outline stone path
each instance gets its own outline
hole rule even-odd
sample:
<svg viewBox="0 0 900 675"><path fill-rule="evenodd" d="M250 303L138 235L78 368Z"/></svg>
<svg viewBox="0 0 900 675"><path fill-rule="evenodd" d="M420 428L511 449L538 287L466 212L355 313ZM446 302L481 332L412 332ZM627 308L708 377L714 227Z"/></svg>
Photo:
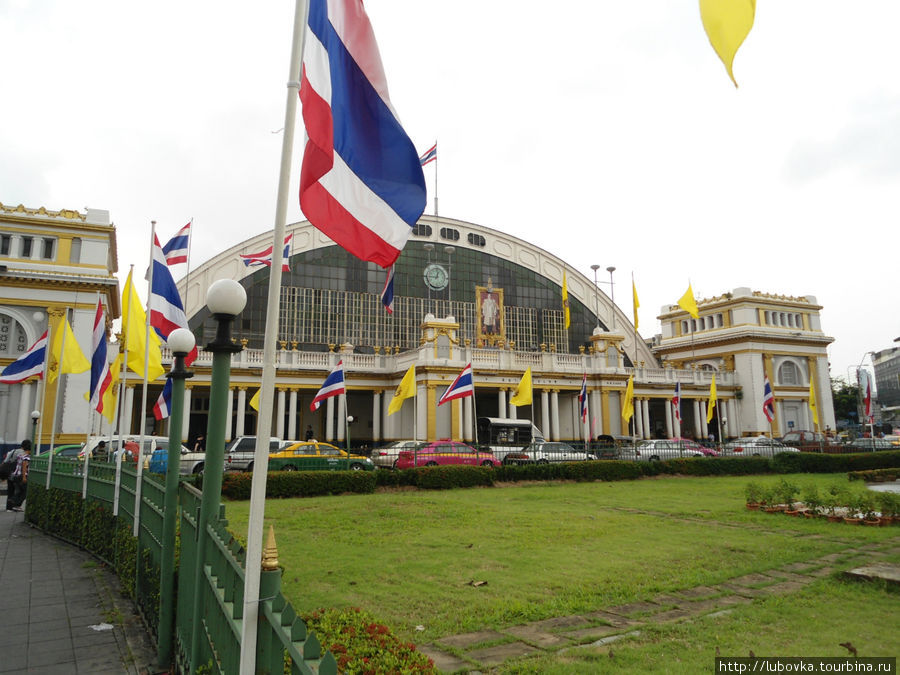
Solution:
<svg viewBox="0 0 900 675"><path fill-rule="evenodd" d="M884 542L868 544L825 555L806 561L792 563L761 573L742 575L713 586L700 586L655 596L652 600L608 607L589 613L558 617L497 630L488 630L449 636L435 640L432 644L419 646L419 650L429 656L442 672L474 672L488 670L509 660L545 652L558 652L576 646L601 646L640 634L642 628L650 625L690 620L701 616L727 612L756 598L794 593L817 579L837 572L839 566L857 565L863 561L876 564L883 556L900 554L900 535Z"/></svg>

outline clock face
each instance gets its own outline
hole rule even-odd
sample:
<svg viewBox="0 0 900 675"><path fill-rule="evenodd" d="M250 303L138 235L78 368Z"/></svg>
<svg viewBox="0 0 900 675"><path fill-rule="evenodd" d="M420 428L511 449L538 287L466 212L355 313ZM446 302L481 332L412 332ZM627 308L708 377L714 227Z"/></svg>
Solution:
<svg viewBox="0 0 900 675"><path fill-rule="evenodd" d="M444 289L448 283L448 276L447 272L441 265L432 263L425 267L424 274L424 280L427 286L433 290L439 291Z"/></svg>

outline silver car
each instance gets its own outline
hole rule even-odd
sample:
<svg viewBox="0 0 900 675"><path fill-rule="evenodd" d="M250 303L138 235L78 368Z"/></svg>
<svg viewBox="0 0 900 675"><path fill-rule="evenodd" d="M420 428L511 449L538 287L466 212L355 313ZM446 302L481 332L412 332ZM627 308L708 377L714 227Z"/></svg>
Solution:
<svg viewBox="0 0 900 675"><path fill-rule="evenodd" d="M644 461L658 461L691 457L704 457L705 453L694 446L674 440L661 439L639 441L635 446L623 446L620 450L619 458L623 460Z"/></svg>
<svg viewBox="0 0 900 675"><path fill-rule="evenodd" d="M377 468L386 468L390 469L395 468L399 453L404 450L414 450L423 444L423 441L407 440L398 440L390 443L382 447L372 450L370 457Z"/></svg>
<svg viewBox="0 0 900 675"><path fill-rule="evenodd" d="M533 443L522 450L515 450L506 454L503 460L503 464L544 464L555 462L586 461L596 459L595 455L586 452L582 449L577 449L568 443L558 442L544 442Z"/></svg>
<svg viewBox="0 0 900 675"><path fill-rule="evenodd" d="M725 444L722 448L722 455L737 457L755 456L772 457L776 454L783 452L800 452L797 448L785 445L782 441L764 436L755 436L736 439Z"/></svg>

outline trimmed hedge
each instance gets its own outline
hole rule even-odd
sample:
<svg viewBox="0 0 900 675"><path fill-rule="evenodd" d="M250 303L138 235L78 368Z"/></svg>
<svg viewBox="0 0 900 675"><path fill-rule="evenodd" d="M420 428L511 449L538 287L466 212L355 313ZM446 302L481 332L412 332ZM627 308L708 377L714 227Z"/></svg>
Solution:
<svg viewBox="0 0 900 675"><path fill-rule="evenodd" d="M267 497L290 497L353 493L373 493L376 487L413 487L421 489L446 489L487 486L503 482L566 480L582 482L632 480L646 476L665 475L709 476L722 475L751 475L775 473L834 473L900 467L900 452L887 452L848 454L802 453L780 453L773 459L762 457L730 457L684 458L655 462L639 462L612 460L519 465L506 465L493 469L484 467L459 465L426 467L395 471L379 470L372 472L339 471L293 472L270 472L267 482ZM236 500L249 499L252 473L226 473L223 480L223 496Z"/></svg>

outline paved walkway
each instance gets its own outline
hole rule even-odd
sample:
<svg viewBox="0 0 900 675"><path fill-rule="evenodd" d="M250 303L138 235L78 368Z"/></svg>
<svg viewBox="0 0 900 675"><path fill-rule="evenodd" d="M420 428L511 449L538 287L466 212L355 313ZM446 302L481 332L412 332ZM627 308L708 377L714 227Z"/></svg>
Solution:
<svg viewBox="0 0 900 675"><path fill-rule="evenodd" d="M155 673L155 649L128 599L120 595L117 577L88 553L29 526L24 520L24 513L0 510L0 674L9 675L22 673L111 675Z"/></svg>
<svg viewBox="0 0 900 675"><path fill-rule="evenodd" d="M864 545L806 561L787 564L762 574L743 575L714 586L702 586L659 595L649 601L604 608L589 613L557 617L498 630L488 630L449 636L436 640L432 644L419 646L419 650L431 658L439 670L446 672L468 671L473 672L486 671L509 660L544 652L559 652L575 646L592 646L601 648L616 641L638 636L644 627L656 624L690 620L700 616L727 612L739 605L750 603L754 598L794 593L815 580L864 561L876 562L884 556L900 554L900 535L884 542Z"/></svg>

